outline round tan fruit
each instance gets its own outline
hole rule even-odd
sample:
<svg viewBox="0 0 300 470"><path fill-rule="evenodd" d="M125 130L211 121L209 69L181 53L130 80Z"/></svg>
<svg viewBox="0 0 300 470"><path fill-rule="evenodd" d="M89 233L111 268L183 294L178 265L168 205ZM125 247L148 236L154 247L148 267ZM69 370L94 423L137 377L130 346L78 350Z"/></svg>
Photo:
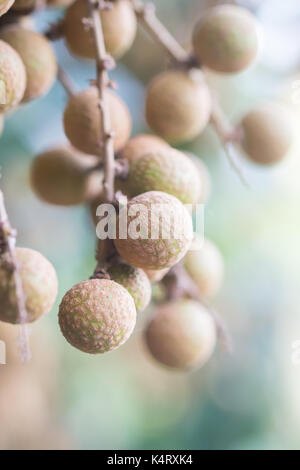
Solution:
<svg viewBox="0 0 300 470"><path fill-rule="evenodd" d="M213 353L216 343L216 327L213 318L202 305L192 300L181 300L166 303L159 307L158 310L147 328L145 336L147 345L154 358L161 363L167 366L178 369L188 369L202 366L209 360Z"/></svg>
<svg viewBox="0 0 300 470"><path fill-rule="evenodd" d="M108 273L111 277L111 279L125 287L132 297L134 301L137 312L142 312L149 305L151 298L151 285L149 280L146 274L142 269L136 268L124 263L119 263L109 267Z"/></svg>
<svg viewBox="0 0 300 470"><path fill-rule="evenodd" d="M151 82L147 91L146 104L146 116L148 124L154 132L165 139L169 142L175 144L194 139L199 134L203 131L209 121L211 109L211 98L209 90L200 71L194 71L189 73L175 70L170 70L159 75Z"/></svg>
<svg viewBox="0 0 300 470"><path fill-rule="evenodd" d="M162 139L154 135L144 134L140 134L131 138L126 144L121 153L121 158L127 159L130 164L134 162L139 158L145 154L158 151L163 150L169 149L171 147Z"/></svg>
<svg viewBox="0 0 300 470"><path fill-rule="evenodd" d="M162 150L149 152L139 158L130 165L129 177L126 181L125 185L128 189L129 194L133 196L149 191L161 191L172 195L178 198L183 204L192 204L198 202L200 195L202 181L201 183L200 175L192 161L188 156L181 152L170 148Z"/></svg>
<svg viewBox="0 0 300 470"><path fill-rule="evenodd" d="M127 214L121 209L117 224L117 237L114 242L117 250L126 262L130 265L144 269L157 270L170 267L175 264L183 258L189 247L193 236L193 231L192 220L188 212L179 200L173 196L162 192L152 191L140 195L130 200L127 206Z"/></svg>
<svg viewBox="0 0 300 470"><path fill-rule="evenodd" d="M207 239L204 240L199 237L193 241L192 248L186 255L184 261L185 268L198 287L202 295L206 297L210 297L216 294L222 283L224 275L224 265L223 258L219 250L212 242Z"/></svg>
<svg viewBox="0 0 300 470"><path fill-rule="evenodd" d="M64 336L69 343L76 348L86 353L95 354L107 352L116 349L127 341L133 331L136 321L136 310L133 299L126 289L119 284L111 280L103 279L94 279L78 283L69 290L63 298L59 310L59 322L61 330Z"/></svg>
<svg viewBox="0 0 300 470"><path fill-rule="evenodd" d="M134 40L136 34L137 24L136 18L131 4L126 0L120 0L113 3L113 8L109 10L102 10L100 13L103 29L106 51L115 57L119 58L124 55L131 46ZM86 0L76 0L67 10L64 25L64 32L67 45L71 52L81 57L92 59L95 57L95 51L92 32L84 27L83 19L88 17L88 10Z"/></svg>
<svg viewBox="0 0 300 470"><path fill-rule="evenodd" d="M165 268L167 269L157 270L145 270L145 272L148 277L150 281L154 283L159 282L163 279L168 272L169 270L169 268Z"/></svg>
<svg viewBox="0 0 300 470"><path fill-rule="evenodd" d="M14 48L20 56L25 66L27 78L27 84L23 99L23 101L27 101L35 99L47 93L53 85L56 78L57 70L57 65L54 52L50 43L44 36L33 31L19 26L10 26L0 31L0 37Z"/></svg>
<svg viewBox="0 0 300 470"><path fill-rule="evenodd" d="M85 153L95 155L101 155L102 151L101 146L101 119L98 104L98 93L96 87L91 87L75 95L70 98L64 113L64 127L66 135L74 147ZM114 147L116 152L122 149L129 137L131 132L131 118L127 107L123 101L115 94L109 91L107 95L109 106L111 119L112 129L115 135L114 140Z"/></svg>
<svg viewBox="0 0 300 470"><path fill-rule="evenodd" d="M69 206L84 203L96 197L101 189L103 176L101 170L95 170L97 163L97 157L87 155L67 146L62 146L40 154L34 160L31 169L31 181L32 187L36 194L43 200L51 204Z"/></svg>
<svg viewBox="0 0 300 470"><path fill-rule="evenodd" d="M0 0L0 16L4 15L11 7L13 4L15 0Z"/></svg>
<svg viewBox="0 0 300 470"><path fill-rule="evenodd" d="M19 262L21 270L20 272L23 285L23 289L26 301L27 323L33 322L50 311L52 308L56 299L58 287L58 283L55 270L51 263L41 254L34 250L26 248L16 248L17 261ZM13 275L7 268L8 258L5 254L0 261L0 321L16 324L20 322L17 305Z"/></svg>
<svg viewBox="0 0 300 470"><path fill-rule="evenodd" d="M224 5L209 10L205 16L198 22L194 30L193 39L194 51L199 62L211 69L217 72L226 73L234 73L242 71L251 65L257 57L259 46L259 32L257 23L255 17L247 10L238 6L228 5Z"/></svg>
<svg viewBox="0 0 300 470"><path fill-rule="evenodd" d="M22 99L23 98L26 86L26 74L25 67L18 53L8 44L2 40L0 40L0 112L9 110L19 104Z"/></svg>
<svg viewBox="0 0 300 470"><path fill-rule="evenodd" d="M288 152L291 146L293 138L292 133L292 128L290 119L285 108L274 104L266 104L251 111L244 117L241 123L243 134L243 138L241 144L249 159L256 163L264 165L274 164L282 160Z"/></svg>

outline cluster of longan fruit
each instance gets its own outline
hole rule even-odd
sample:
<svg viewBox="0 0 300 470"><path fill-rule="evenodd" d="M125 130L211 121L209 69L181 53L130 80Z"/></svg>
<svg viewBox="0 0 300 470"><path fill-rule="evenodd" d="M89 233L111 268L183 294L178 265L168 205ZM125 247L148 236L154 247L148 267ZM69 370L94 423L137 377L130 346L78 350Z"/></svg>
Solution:
<svg viewBox="0 0 300 470"><path fill-rule="evenodd" d="M154 78L147 89L145 113L147 122L153 134L143 134L131 137L131 116L126 104L113 90L105 89L110 116L116 163L128 168L128 175L116 173L115 190L128 198L127 210L139 203L147 208L149 217L140 221L140 233L144 234L149 220L158 217L158 238L122 238L117 230L113 246L113 255L103 264L101 273L72 287L63 298L59 310L59 325L67 341L80 350L92 354L103 353L117 348L129 338L136 324L136 314L146 309L151 299L151 282L162 282L176 264L181 263L205 300L215 295L222 283L224 269L222 255L210 240L195 239L192 252L193 227L191 215L184 205L204 204L209 196L210 180L206 166L196 157L171 147L192 140L202 133L211 120L213 105L212 93L205 79L205 68L222 74L240 73L255 62L260 46L260 31L255 19L246 9L227 5L210 9L195 26L192 39L193 59L188 63L175 65ZM31 169L31 183L36 194L47 203L66 206L89 203L95 225L99 222L96 212L98 205L106 202L103 184L104 147L97 87L92 85L84 90L71 94L64 111L63 124L68 143L43 152L34 158ZM213 353L217 336L216 324L208 308L184 292L178 300L167 297L158 307L145 332L145 339L151 353L158 361L168 366L181 369L203 365ZM47 92L54 81L57 69L56 60L46 37L16 24L0 28L0 71L4 81L7 101L0 110L6 112L23 102L36 98ZM291 131L281 111L274 105L265 105L249 112L240 122L240 145L251 160L261 164L276 163L285 156L291 144ZM33 321L51 308L56 294L56 277L51 268L27 250L18 249L29 320ZM115 59L123 56L133 43L138 25L132 1L118 0L112 3L112 8L99 11L106 49ZM89 14L87 0L63 1L49 1L50 6L67 6L61 30L69 51L80 58L96 59L93 32L85 20ZM0 272L0 302L5 305L6 314L1 314L1 320L15 322L13 293L5 267ZM35 0L2 2L2 15L9 8L34 8ZM175 232L174 219L185 227L184 236L165 239L162 234L171 227ZM154 213L161 204L165 208L163 213ZM100 240L98 250L105 249L105 244ZM128 227L135 217L128 216ZM169 214L179 216L172 219Z"/></svg>

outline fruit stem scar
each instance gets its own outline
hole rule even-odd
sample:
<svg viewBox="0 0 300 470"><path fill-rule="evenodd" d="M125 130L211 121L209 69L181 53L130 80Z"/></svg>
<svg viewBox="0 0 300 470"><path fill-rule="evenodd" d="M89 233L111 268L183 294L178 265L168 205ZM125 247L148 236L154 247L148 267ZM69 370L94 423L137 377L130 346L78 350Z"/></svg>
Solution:
<svg viewBox="0 0 300 470"><path fill-rule="evenodd" d="M8 270L12 269L12 273L15 290L17 305L19 320L21 326L20 337L20 343L21 357L23 362L27 362L30 358L30 353L26 328L25 324L28 316L26 309L26 302L20 271L20 266L17 260L15 248L16 242L16 231L12 229L7 213L4 200L4 196L2 191L0 188L0 258L8 254L9 262Z"/></svg>

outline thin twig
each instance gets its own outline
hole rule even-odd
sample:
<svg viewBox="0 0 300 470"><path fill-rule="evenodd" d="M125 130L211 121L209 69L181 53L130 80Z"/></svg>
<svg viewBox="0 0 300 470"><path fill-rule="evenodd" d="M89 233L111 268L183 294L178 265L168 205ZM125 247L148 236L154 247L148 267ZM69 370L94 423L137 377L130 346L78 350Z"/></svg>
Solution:
<svg viewBox="0 0 300 470"><path fill-rule="evenodd" d="M57 77L59 81L69 96L73 96L76 92L77 91L76 86L72 79L64 69L59 65L58 66L58 70Z"/></svg>
<svg viewBox="0 0 300 470"><path fill-rule="evenodd" d="M183 65L190 62L190 56L170 33L157 17L155 13L155 8L152 3L144 4L138 0L131 0L136 15L141 24L154 40L158 42L167 53L172 60L175 60L178 64Z"/></svg>
<svg viewBox="0 0 300 470"><path fill-rule="evenodd" d="M107 84L109 83L108 74L108 70L115 66L114 61L111 56L107 54L105 46L101 17L99 13L99 9L111 8L109 2L92 0L87 0L88 8L90 19L90 25L93 33L95 49L97 80L96 82L98 90L99 100L99 111L101 115L101 151L104 161L104 172L103 191L104 201L113 204L114 200L115 161L114 154L114 134L112 130L110 112L107 91ZM100 269L106 261L108 254L111 254L113 247L113 242L108 238L102 242L103 244L102 249L97 252L96 257L98 264L96 271Z"/></svg>
<svg viewBox="0 0 300 470"><path fill-rule="evenodd" d="M20 271L20 266L17 260L15 247L16 241L16 231L12 229L10 224L5 206L3 193L0 189L0 250L1 248L0 255L8 254L8 270L11 269L15 287L15 291L18 313L18 321L21 326L20 338L21 356L24 363L30 359L30 355L26 325L28 315L26 309L26 301Z"/></svg>

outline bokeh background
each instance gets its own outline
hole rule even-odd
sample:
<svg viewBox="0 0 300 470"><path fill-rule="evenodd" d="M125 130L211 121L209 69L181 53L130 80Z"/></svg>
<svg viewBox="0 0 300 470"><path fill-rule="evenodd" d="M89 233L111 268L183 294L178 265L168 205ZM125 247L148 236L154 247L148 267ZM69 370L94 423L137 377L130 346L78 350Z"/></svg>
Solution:
<svg viewBox="0 0 300 470"><path fill-rule="evenodd" d="M256 66L244 73L230 78L210 75L210 81L218 92L223 106L233 122L258 102L276 99L287 104L295 125L295 144L287 159L276 167L265 169L252 165L241 157L239 163L251 189L244 187L229 165L213 131L209 127L200 138L185 148L205 161L212 174L212 194L205 210L205 232L220 248L226 260L226 277L224 285L214 305L227 323L233 338L234 350L231 355L218 350L211 361L198 372L176 373L163 369L149 358L142 342L143 325L151 311L140 317L135 333L124 347L107 355L94 357L79 352L67 344L60 333L57 321L58 305L63 295L73 284L89 277L94 267L95 232L86 207L58 208L44 204L35 197L29 185L29 166L35 154L64 140L62 125L62 113L68 98L58 82L45 98L25 106L7 118L4 133L0 140L1 187L5 193L10 217L19 234L18 244L39 250L52 261L58 272L60 287L57 303L51 314L31 327L32 361L24 366L20 363L16 328L0 323L0 338L7 343L7 365L0 366L0 449L300 449L300 368L296 343L300 338L300 221L299 212L300 190L300 139L299 135L300 109L295 88L300 78L300 5L298 0L240 0L259 17L265 32L264 49ZM167 63L160 50L140 31L133 47L111 76L119 83L119 92L131 110L135 133L147 130L143 114L145 84ZM201 0L155 0L159 15L184 45L189 46L193 24L205 7L216 2ZM69 55L61 40L55 46L60 62L72 75L78 86L85 87L95 74L93 64L76 60ZM51 10L34 15L37 29L42 31L63 12Z"/></svg>

